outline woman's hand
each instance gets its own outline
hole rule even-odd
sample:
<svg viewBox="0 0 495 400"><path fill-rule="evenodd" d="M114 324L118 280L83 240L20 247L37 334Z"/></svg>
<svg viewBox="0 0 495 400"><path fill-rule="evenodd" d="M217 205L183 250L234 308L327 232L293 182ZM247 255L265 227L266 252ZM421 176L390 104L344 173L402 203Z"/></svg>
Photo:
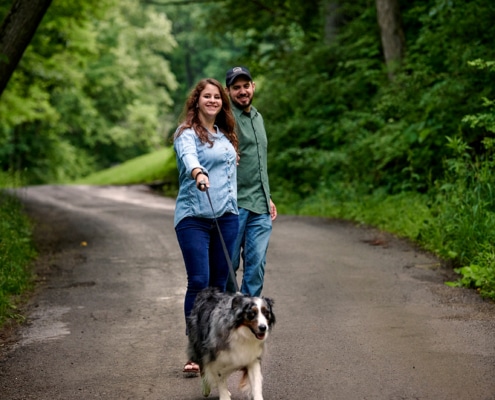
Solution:
<svg viewBox="0 0 495 400"><path fill-rule="evenodd" d="M203 172L200 168L198 168L194 170L193 169L192 173L195 178L196 182L196 187L201 191L206 191L209 187L209 179L207 174Z"/></svg>
<svg viewBox="0 0 495 400"><path fill-rule="evenodd" d="M202 175L197 179L196 184L197 188L201 191L206 191L209 187L209 182L208 177Z"/></svg>

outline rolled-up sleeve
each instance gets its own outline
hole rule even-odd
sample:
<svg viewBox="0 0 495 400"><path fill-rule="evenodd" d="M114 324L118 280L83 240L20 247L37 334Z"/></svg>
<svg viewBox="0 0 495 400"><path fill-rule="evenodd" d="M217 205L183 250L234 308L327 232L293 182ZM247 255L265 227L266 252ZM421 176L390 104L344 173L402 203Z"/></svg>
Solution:
<svg viewBox="0 0 495 400"><path fill-rule="evenodd" d="M205 168L200 164L197 151L196 136L193 132L188 131L184 131L174 142L174 146L177 156L181 160L184 167L184 171L181 171L190 177L193 169L198 168Z"/></svg>

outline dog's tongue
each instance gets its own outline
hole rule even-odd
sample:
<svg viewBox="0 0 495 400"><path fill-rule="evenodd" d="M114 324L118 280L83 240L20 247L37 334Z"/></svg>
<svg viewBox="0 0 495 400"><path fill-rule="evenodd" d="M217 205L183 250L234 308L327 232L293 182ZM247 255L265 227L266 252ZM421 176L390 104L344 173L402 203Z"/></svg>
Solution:
<svg viewBox="0 0 495 400"><path fill-rule="evenodd" d="M255 336L258 338L256 339L263 340L265 336L265 333L257 333Z"/></svg>

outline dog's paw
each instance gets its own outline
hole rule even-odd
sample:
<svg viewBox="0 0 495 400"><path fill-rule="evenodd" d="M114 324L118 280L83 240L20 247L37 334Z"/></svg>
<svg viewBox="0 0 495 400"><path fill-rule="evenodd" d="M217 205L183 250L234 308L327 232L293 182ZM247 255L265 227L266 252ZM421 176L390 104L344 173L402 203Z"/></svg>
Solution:
<svg viewBox="0 0 495 400"><path fill-rule="evenodd" d="M219 388L219 400L231 400L231 394L229 390L227 389L226 382L223 382L223 384L221 383L218 388Z"/></svg>
<svg viewBox="0 0 495 400"><path fill-rule="evenodd" d="M227 392L227 395L223 395L222 397L222 394L219 398L219 400L231 400L231 394L228 390Z"/></svg>

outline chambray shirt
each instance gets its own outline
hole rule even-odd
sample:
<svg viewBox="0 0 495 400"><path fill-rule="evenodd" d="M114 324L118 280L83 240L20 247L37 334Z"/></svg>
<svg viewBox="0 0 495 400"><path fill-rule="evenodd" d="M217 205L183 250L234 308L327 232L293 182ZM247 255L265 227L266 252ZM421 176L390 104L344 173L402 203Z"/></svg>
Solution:
<svg viewBox="0 0 495 400"><path fill-rule="evenodd" d="M226 213L238 214L237 202L236 161L236 152L233 146L224 134L215 125L216 133L210 133L213 140L213 146L201 142L193 129L185 129L179 137L174 140L174 147L179 175L179 192L177 197L174 218L174 227L184 218L192 216L203 218L209 218L218 217ZM197 189L196 182L191 175L191 171L196 168L200 168L208 174L210 185L208 189L215 213L214 217L206 192Z"/></svg>
<svg viewBox="0 0 495 400"><path fill-rule="evenodd" d="M235 116L237 127L237 133L239 142L240 158L237 171L238 199L238 207L243 208L258 214L270 213L270 192L267 165L267 137L262 116L255 107L251 106L250 114L236 107L232 107Z"/></svg>

